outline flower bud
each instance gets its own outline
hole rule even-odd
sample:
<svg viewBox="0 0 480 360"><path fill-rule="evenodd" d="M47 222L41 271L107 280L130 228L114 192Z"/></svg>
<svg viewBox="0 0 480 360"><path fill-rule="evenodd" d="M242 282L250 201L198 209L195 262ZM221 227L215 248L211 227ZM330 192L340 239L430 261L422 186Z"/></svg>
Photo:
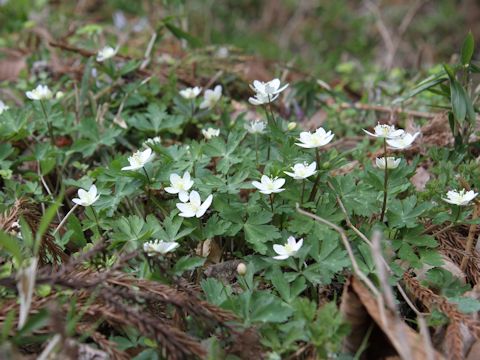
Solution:
<svg viewBox="0 0 480 360"><path fill-rule="evenodd" d="M289 122L287 126L287 129L290 131L294 130L296 128L297 124L296 122Z"/></svg>
<svg viewBox="0 0 480 360"><path fill-rule="evenodd" d="M247 266L243 263L239 263L236 270L239 275L242 276L246 274L247 270Z"/></svg>

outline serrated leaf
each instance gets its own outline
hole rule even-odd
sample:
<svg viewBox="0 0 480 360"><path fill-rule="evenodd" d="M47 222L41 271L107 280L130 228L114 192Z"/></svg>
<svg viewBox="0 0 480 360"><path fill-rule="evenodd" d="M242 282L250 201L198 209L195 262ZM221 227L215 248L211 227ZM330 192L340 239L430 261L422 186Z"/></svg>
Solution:
<svg viewBox="0 0 480 360"><path fill-rule="evenodd" d="M455 296L457 297L450 297L449 296L448 301L456 304L461 312L466 313L472 313L480 311L480 301L476 299L467 297Z"/></svg>
<svg viewBox="0 0 480 360"><path fill-rule="evenodd" d="M201 286L203 291L205 295L207 300L213 304L219 306L228 299L232 292L231 288L229 286L225 286L222 282L214 278L209 278L201 281Z"/></svg>
<svg viewBox="0 0 480 360"><path fill-rule="evenodd" d="M417 218L433 205L428 203L417 204L417 199L415 196L411 196L402 200L393 199L388 206L387 217L388 217L389 225L392 227L401 228L405 227L410 228L417 226Z"/></svg>
<svg viewBox="0 0 480 360"><path fill-rule="evenodd" d="M280 238L281 236L280 232L274 225L265 224L271 221L272 216L270 213L263 212L249 216L247 222L243 226L246 241L251 244L254 250L264 255L267 250L265 243L268 241Z"/></svg>
<svg viewBox="0 0 480 360"><path fill-rule="evenodd" d="M204 230L204 237L208 239L209 238L227 233L228 230L232 224L231 222L224 220L219 218L217 214L213 214L215 215L211 216L205 225Z"/></svg>
<svg viewBox="0 0 480 360"><path fill-rule="evenodd" d="M293 309L286 303L282 301L276 296L272 294L265 292L254 292L251 301L251 311L250 318L252 322L263 322L278 323L286 321L290 316L293 312Z"/></svg>
<svg viewBox="0 0 480 360"><path fill-rule="evenodd" d="M198 257L194 256L192 257L188 256L184 256L177 261L173 269L174 273L178 276L182 274L184 272L188 270L191 270L203 265L206 260L206 258Z"/></svg>

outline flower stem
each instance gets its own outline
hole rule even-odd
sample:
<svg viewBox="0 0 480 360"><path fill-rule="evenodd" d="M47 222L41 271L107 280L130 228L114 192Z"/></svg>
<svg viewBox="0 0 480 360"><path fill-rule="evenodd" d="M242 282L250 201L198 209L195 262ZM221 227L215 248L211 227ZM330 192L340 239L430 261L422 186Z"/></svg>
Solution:
<svg viewBox="0 0 480 360"><path fill-rule="evenodd" d="M92 212L94 216L96 223L97 229L99 236L101 236L100 232L100 228L97 214L93 206L91 206Z"/></svg>
<svg viewBox="0 0 480 360"><path fill-rule="evenodd" d="M149 209L149 205L151 201L151 181L147 171L144 166L142 168L147 179L147 206Z"/></svg>
<svg viewBox="0 0 480 360"><path fill-rule="evenodd" d="M303 205L304 198L305 186L305 179L303 179L302 183L302 187L301 198L300 205Z"/></svg>
<svg viewBox="0 0 480 360"><path fill-rule="evenodd" d="M146 167L142 167L143 170L145 175L146 175L147 180L149 187L151 184L151 183L148 173L145 168Z"/></svg>
<svg viewBox="0 0 480 360"><path fill-rule="evenodd" d="M195 112L195 102L192 98L191 103L191 119L193 120Z"/></svg>
<svg viewBox="0 0 480 360"><path fill-rule="evenodd" d="M388 168L386 138L383 139L384 157L385 168L384 171L384 192L382 208L380 220L383 223L386 209L388 190Z"/></svg>
<svg viewBox="0 0 480 360"><path fill-rule="evenodd" d="M270 160L271 146L271 141L270 136L268 136L267 143L267 157L266 161L268 162ZM264 105L264 108L267 119L267 123L269 124L270 128L274 125L273 124L270 116L266 105Z"/></svg>
<svg viewBox="0 0 480 360"><path fill-rule="evenodd" d="M309 199L309 201L313 201L315 198L317 192L318 186L320 179L321 174L319 170L313 186L312 191L310 194ZM317 167L318 167L320 162L320 158L319 147L315 148L316 152L316 157Z"/></svg>
<svg viewBox="0 0 480 360"><path fill-rule="evenodd" d="M272 214L274 213L274 208L273 204L274 200L274 194L269 194L270 202L270 203Z"/></svg>
<svg viewBox="0 0 480 360"><path fill-rule="evenodd" d="M273 110L272 104L273 103L269 102L269 108L272 120L272 122L275 126L277 125Z"/></svg>
<svg viewBox="0 0 480 360"><path fill-rule="evenodd" d="M54 236L58 231L64 224L68 218L78 206L78 204L75 204L65 216L54 231L53 234Z"/></svg>
<svg viewBox="0 0 480 360"><path fill-rule="evenodd" d="M258 150L258 134L255 133L254 137L255 145L256 161L256 167L258 168L259 163Z"/></svg>
<svg viewBox="0 0 480 360"><path fill-rule="evenodd" d="M49 134L51 144L53 145L51 146L55 146L55 140L53 134L53 129L48 117L43 100L40 100L40 102L42 110L47 126Z"/></svg>

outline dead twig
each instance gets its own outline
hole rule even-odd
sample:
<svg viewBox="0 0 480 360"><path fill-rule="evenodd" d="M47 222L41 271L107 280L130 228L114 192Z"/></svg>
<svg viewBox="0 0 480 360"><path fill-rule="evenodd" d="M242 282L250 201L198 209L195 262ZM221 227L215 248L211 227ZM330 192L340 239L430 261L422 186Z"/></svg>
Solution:
<svg viewBox="0 0 480 360"><path fill-rule="evenodd" d="M371 111L382 112L390 114L397 114L395 115L401 114L416 118L432 119L440 114L438 113L434 113L426 112L411 110L405 110L399 107L397 108L379 105L367 104L356 102L358 103L347 103L345 102L340 104L340 108L345 109L351 109L351 108L359 110L364 110Z"/></svg>
<svg viewBox="0 0 480 360"><path fill-rule="evenodd" d="M377 299L379 308L381 312L381 317L384 324L387 324L386 316L384 312L384 303L383 296L371 281L360 269L357 262L347 236L344 229L331 222L316 215L306 211L301 208L297 202L296 206L297 212L298 212L317 221L326 225L339 233L341 239L350 259L355 275L364 282Z"/></svg>

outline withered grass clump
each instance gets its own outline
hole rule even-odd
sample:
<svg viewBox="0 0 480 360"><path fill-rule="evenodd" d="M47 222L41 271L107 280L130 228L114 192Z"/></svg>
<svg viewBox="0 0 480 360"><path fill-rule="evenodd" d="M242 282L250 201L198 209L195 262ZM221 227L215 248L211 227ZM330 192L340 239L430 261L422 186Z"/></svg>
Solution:
<svg viewBox="0 0 480 360"><path fill-rule="evenodd" d="M36 280L37 285L47 284L52 286L52 292L46 297L35 296L32 302L30 317L44 308L50 310L50 320L48 326L36 331L40 333L60 334L65 339L87 334L88 341L96 344L114 359L126 359L134 354L116 349L116 344L107 338L117 333L126 327L134 327L141 334L156 341L169 359L204 358L207 352L199 339L185 332L182 325L188 320L197 320L206 336L216 335L232 344L240 342L250 342L250 348L258 348L258 340L255 336L257 346L252 346L252 336L248 336L234 325L235 316L231 313L199 299L198 294L190 288L178 283L175 287L144 279L138 279L120 269L137 256L137 252L120 256L118 262L110 269L92 268L94 258L100 256L105 249L105 244L98 244L90 250L56 269L51 266L44 266L39 269ZM75 306L78 313L83 313L79 320L75 325L75 334L67 334L65 320L66 315L71 309L71 302L61 300L63 290L71 291L70 298L75 299ZM18 312L17 298L4 301L0 309L0 327L11 310ZM0 280L0 284L14 290L16 286L15 276ZM230 351L237 352L237 347L233 346Z"/></svg>
<svg viewBox="0 0 480 360"><path fill-rule="evenodd" d="M430 289L421 285L419 281L411 274L406 272L403 277L404 282L414 298L422 304L427 310L431 311L435 309L439 310L448 317L449 323L446 329L444 337L444 347L446 351L451 359L463 359L465 354L464 344L465 340L462 329L465 327L469 330L469 334L480 340L480 324L477 319L473 318L467 314L460 312L456 305L451 303L444 297L435 293Z"/></svg>
<svg viewBox="0 0 480 360"><path fill-rule="evenodd" d="M24 219L33 233L36 233L42 217L42 214L37 205L31 201L21 198L23 199L17 199L14 204L9 210L2 214L0 212L0 229L8 233L17 232L18 230L17 225L20 218ZM47 264L49 261L49 254L53 262L58 264L66 261L68 257L59 246L55 243L54 238L48 231L43 235L39 250L39 259L41 264ZM53 224L50 224L50 228L53 228Z"/></svg>

